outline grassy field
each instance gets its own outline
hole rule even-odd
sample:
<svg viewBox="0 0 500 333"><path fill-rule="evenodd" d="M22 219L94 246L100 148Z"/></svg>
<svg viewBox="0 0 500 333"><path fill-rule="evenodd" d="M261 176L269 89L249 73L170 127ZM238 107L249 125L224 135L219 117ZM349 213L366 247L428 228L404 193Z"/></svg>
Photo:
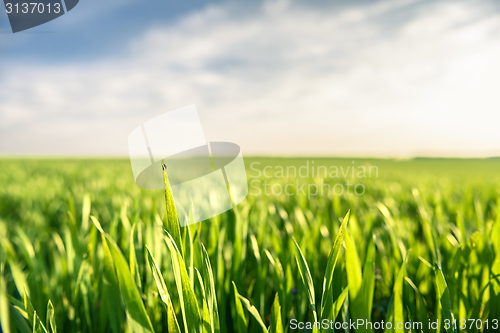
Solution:
<svg viewBox="0 0 500 333"><path fill-rule="evenodd" d="M500 315L500 159L474 160L435 159L396 160L304 158L246 158L250 194L236 209L189 227L179 227L170 205L166 215L165 191L145 190L135 186L128 159L0 159L0 326L2 332L323 332L467 332L498 332ZM363 319L372 324L342 329L339 325ZM320 322L327 325L308 327L308 323ZM396 328L398 323L405 323L408 328Z"/></svg>

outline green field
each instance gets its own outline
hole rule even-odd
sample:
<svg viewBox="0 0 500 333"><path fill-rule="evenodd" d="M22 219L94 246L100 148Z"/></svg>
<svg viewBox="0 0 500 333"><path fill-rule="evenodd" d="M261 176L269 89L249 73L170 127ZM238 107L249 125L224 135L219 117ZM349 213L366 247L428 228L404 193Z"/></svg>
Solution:
<svg viewBox="0 0 500 333"><path fill-rule="evenodd" d="M0 159L0 326L2 332L211 332L333 332L335 325L360 320L369 321L374 327L361 325L351 332L437 332L454 332L454 320L459 332L499 332L500 311L500 160L419 159L403 160L304 158L255 158L245 158L249 184L249 195L237 208L212 219L185 227L179 227L172 213L166 216L165 191L144 190L135 185L129 161L125 159ZM297 329L299 323L319 322L328 321L328 327ZM416 329L389 329L387 324L410 323Z"/></svg>

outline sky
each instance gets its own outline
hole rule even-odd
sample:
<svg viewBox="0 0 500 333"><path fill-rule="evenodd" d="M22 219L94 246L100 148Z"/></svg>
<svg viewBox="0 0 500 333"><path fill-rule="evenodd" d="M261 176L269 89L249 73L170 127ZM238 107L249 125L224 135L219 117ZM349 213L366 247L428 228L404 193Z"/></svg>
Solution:
<svg viewBox="0 0 500 333"><path fill-rule="evenodd" d="M493 0L428 0L342 1L255 0L203 1L82 0L72 11L51 22L13 35L5 12L0 13L0 155L101 156L128 156L128 135L138 126L157 115L195 103L207 141L233 141L241 146L244 155L371 156L389 157L446 156L483 157L500 155L500 2Z"/></svg>

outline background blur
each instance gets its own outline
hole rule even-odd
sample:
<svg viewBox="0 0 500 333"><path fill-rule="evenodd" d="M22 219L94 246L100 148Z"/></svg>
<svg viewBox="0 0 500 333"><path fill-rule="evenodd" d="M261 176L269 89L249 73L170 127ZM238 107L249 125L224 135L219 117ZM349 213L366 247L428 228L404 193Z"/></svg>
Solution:
<svg viewBox="0 0 500 333"><path fill-rule="evenodd" d="M196 103L207 139L237 142L245 154L279 155L420 156L491 156L500 154L500 101L498 94L500 77L500 2L492 0L468 1L328 1L201 1L82 0L74 10L56 20L21 33L12 34L5 11L0 12L0 155L127 156L127 134L142 122L164 112Z"/></svg>

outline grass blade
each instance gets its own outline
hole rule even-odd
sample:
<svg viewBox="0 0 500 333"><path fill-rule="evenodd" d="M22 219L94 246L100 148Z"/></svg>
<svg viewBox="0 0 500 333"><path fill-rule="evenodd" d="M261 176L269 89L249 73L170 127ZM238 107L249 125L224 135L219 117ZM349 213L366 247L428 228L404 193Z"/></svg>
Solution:
<svg viewBox="0 0 500 333"><path fill-rule="evenodd" d="M311 274L306 260L297 242L293 239L295 245L298 252L298 256L296 258L297 264L302 281L306 289L311 307L312 307L314 322L318 322L318 318L315 301L315 295L313 282ZM317 328L315 326L314 332L317 332Z"/></svg>
<svg viewBox="0 0 500 333"><path fill-rule="evenodd" d="M204 285L203 279L200 273L196 267L195 270L197 278L198 286L200 288L202 296L202 333L209 333L213 331L213 326L211 322L210 317L209 311L206 299L206 295Z"/></svg>
<svg viewBox="0 0 500 333"><path fill-rule="evenodd" d="M171 235L167 231L168 238L166 238L166 242L170 250L171 257L175 280L177 286L184 322L186 332L199 332L201 324L201 319L198 305L186 268L183 258Z"/></svg>
<svg viewBox="0 0 500 333"><path fill-rule="evenodd" d="M359 297L362 297L363 301L367 308L366 313L368 316L367 320L371 321L371 317L375 284L375 264L376 260L375 255L375 251L374 238L372 238L368 246L367 252L365 258L365 263L363 267L363 275L362 280L361 293Z"/></svg>
<svg viewBox="0 0 500 333"><path fill-rule="evenodd" d="M24 304L25 310L27 313L29 322L33 325L33 332L47 332L42 322L35 311L30 299L26 291L25 290L24 297Z"/></svg>
<svg viewBox="0 0 500 333"><path fill-rule="evenodd" d="M212 326L212 332L217 333L220 331L219 316L216 295L215 284L213 275L213 271L211 265L209 256L203 244L200 243L201 251L202 251L203 267L202 271L203 275L204 286L206 294L207 304L209 310L210 318Z"/></svg>
<svg viewBox="0 0 500 333"><path fill-rule="evenodd" d="M257 321L263 330L263 331L267 333L269 331L268 330L261 317L258 310L251 304L249 300L239 294L236 294L237 296L245 306L249 312ZM234 286L234 281L233 284Z"/></svg>
<svg viewBox="0 0 500 333"><path fill-rule="evenodd" d="M48 329L49 327L52 332L53 333L57 333L57 330L54 315L55 317L54 311L54 307L51 301L49 300L47 305L46 326Z"/></svg>
<svg viewBox="0 0 500 333"><path fill-rule="evenodd" d="M174 201L167 175L165 165L162 159L162 165L163 173L165 184L165 192L166 214L166 219L165 228L172 237L177 248L183 258L182 246L182 242L180 230L180 225Z"/></svg>
<svg viewBox="0 0 500 333"><path fill-rule="evenodd" d="M100 233L101 237L104 255L103 262L103 295L108 312L112 332L118 333L122 331L123 314L122 303L118 281L114 268L113 260L111 254L103 229L97 219L93 216L91 216L92 221Z"/></svg>
<svg viewBox="0 0 500 333"><path fill-rule="evenodd" d="M132 276L125 258L114 241L108 236L106 236L110 246L110 250L119 284L122 297L130 320L131 328L134 332L154 332L151 322L144 306L144 304L135 284L134 278Z"/></svg>
<svg viewBox="0 0 500 333"><path fill-rule="evenodd" d="M9 310L10 306L7 294L7 287L5 282L3 268L3 262L0 273L0 327L2 331L6 333L10 333L10 315Z"/></svg>
<svg viewBox="0 0 500 333"><path fill-rule="evenodd" d="M160 297L160 298L165 305L168 306L168 303L169 295L167 287L160 270L149 249L147 245L146 246L146 250L148 257L149 264L153 275L153 277L157 286Z"/></svg>
<svg viewBox="0 0 500 333"><path fill-rule="evenodd" d="M450 293L448 287L446 280L442 271L440 267L436 264L434 265L435 279L438 296L439 301L443 314L445 320L449 320L450 323L453 323L455 319L452 309ZM457 333L452 324L451 327L445 331L449 332L447 333L452 332Z"/></svg>
<svg viewBox="0 0 500 333"><path fill-rule="evenodd" d="M36 312L37 311L34 311L33 316L33 332L36 333L48 333L46 329L40 319Z"/></svg>
<svg viewBox="0 0 500 333"><path fill-rule="evenodd" d="M148 247L146 246L148 257L149 264L153 274L153 277L156 283L161 299L167 310L167 324L169 332L180 332L180 328L176 317L167 287L160 270L157 264Z"/></svg>
<svg viewBox="0 0 500 333"><path fill-rule="evenodd" d="M232 282L233 289L234 303L235 307L236 323L237 331L239 332L243 332L247 331L247 322L243 309L243 305L242 307L241 299L237 296L239 296L237 288L234 282Z"/></svg>
<svg viewBox="0 0 500 333"><path fill-rule="evenodd" d="M281 307L279 301L278 293L276 293L274 302L272 307L271 318L271 323L269 332L272 333L283 333L283 326L281 316Z"/></svg>
<svg viewBox="0 0 500 333"><path fill-rule="evenodd" d="M135 282L125 258L123 254L118 247L118 245L113 241L109 235L105 234L98 221L93 216L92 218L93 222L101 233L104 248L108 247L110 257L107 258L107 263L106 274L115 284L117 279L123 301L128 315L127 319L130 329L134 332L154 332L151 322L144 306L144 304L135 284ZM115 267L116 279L114 278L112 273L110 270L110 259L112 259L112 265ZM110 304L111 307L116 306L116 304Z"/></svg>
<svg viewBox="0 0 500 333"><path fill-rule="evenodd" d="M333 307L333 314L331 318L333 318L330 320L334 320L339 314L344 304L344 302L349 290L349 289L348 285L341 293L335 301L334 300Z"/></svg>
<svg viewBox="0 0 500 333"><path fill-rule="evenodd" d="M28 325L27 318L28 317L26 312L22 310L22 308L11 304L10 309L11 317L12 321L12 325L16 328L19 333L32 333L32 331Z"/></svg>
<svg viewBox="0 0 500 333"><path fill-rule="evenodd" d="M343 220L336 237L328 258L327 266L324 277L323 282L323 289L321 309L321 318L331 318L332 313L333 309L333 294L332 283L333 275L343 241L344 237L344 230L348 223L350 214L350 211L348 211Z"/></svg>
<svg viewBox="0 0 500 333"><path fill-rule="evenodd" d="M391 308L392 312L389 315L394 327L394 331L399 333L405 333L404 329L397 328L397 324L405 322L404 318L403 307L403 285L404 279L406 275L406 265L407 261L405 260L401 266L398 273L394 284L393 291L393 295L391 299L392 306ZM386 320L389 321L389 319Z"/></svg>
<svg viewBox="0 0 500 333"><path fill-rule="evenodd" d="M363 285L363 280L360 261L354 242L348 231L345 234L345 243L346 247L345 252L345 261L349 291L349 309L352 316L355 321L360 320L368 321L370 317L370 313L368 311L369 307L364 304ZM363 326L357 330L360 332L372 332L374 331Z"/></svg>
<svg viewBox="0 0 500 333"><path fill-rule="evenodd" d="M157 264L148 247L146 246L148 257L149 264L153 274L153 277L156 283L160 296L161 300L165 306L167 311L167 323L169 332L180 332L180 328L176 317L167 287L160 270Z"/></svg>

